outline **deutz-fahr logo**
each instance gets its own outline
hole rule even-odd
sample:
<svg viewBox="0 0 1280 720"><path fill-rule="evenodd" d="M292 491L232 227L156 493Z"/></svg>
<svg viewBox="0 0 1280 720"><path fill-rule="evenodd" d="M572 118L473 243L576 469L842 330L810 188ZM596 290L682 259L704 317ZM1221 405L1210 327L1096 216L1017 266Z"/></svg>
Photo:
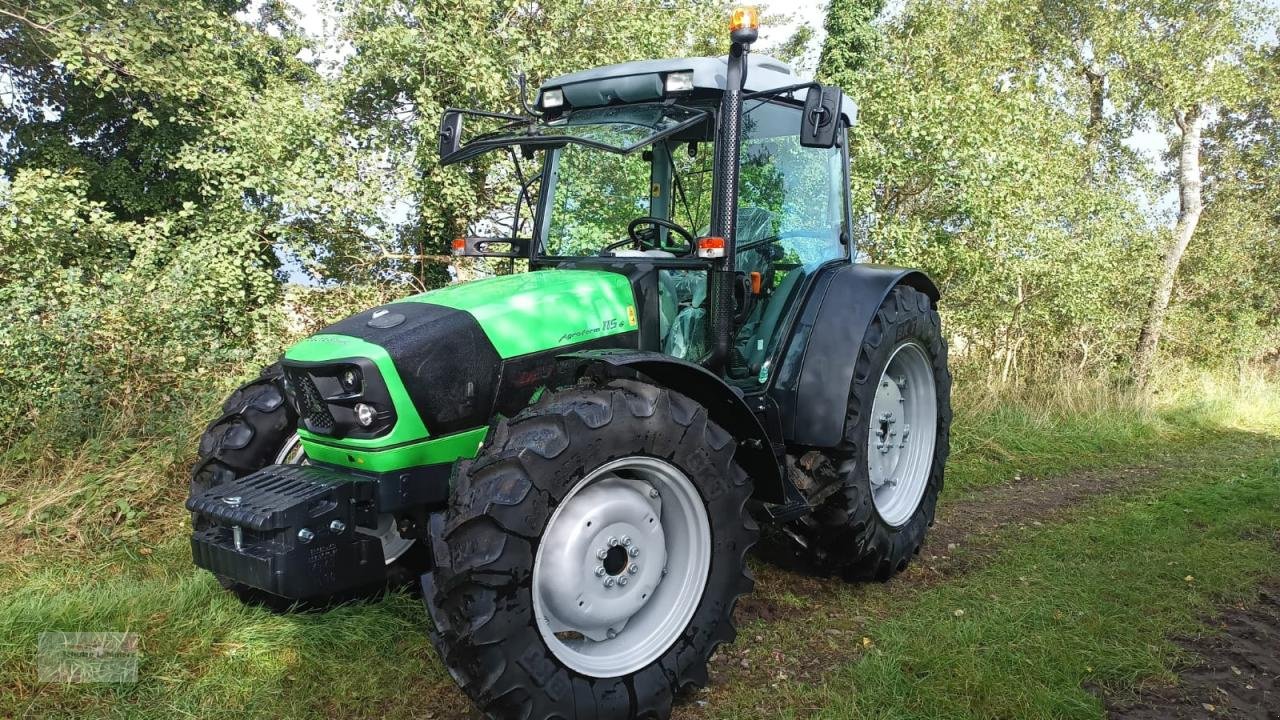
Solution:
<svg viewBox="0 0 1280 720"><path fill-rule="evenodd" d="M599 326L586 328L581 330L565 333L559 338L559 342L562 343L573 341L597 335L624 327L624 322L620 319L614 318L603 320Z"/></svg>

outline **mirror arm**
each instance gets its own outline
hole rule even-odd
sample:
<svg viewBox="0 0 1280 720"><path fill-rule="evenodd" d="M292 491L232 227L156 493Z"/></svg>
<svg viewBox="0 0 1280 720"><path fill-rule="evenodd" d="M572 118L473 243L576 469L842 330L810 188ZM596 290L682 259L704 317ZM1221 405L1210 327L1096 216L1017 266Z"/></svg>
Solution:
<svg viewBox="0 0 1280 720"><path fill-rule="evenodd" d="M527 80L527 75L522 71L517 74L516 81L520 103L525 113L531 117L538 118L542 116L528 101Z"/></svg>
<svg viewBox="0 0 1280 720"><path fill-rule="evenodd" d="M787 94L793 94L800 90L820 89L821 85L815 81L775 88L744 94L742 98L744 101L764 97L769 97Z"/></svg>

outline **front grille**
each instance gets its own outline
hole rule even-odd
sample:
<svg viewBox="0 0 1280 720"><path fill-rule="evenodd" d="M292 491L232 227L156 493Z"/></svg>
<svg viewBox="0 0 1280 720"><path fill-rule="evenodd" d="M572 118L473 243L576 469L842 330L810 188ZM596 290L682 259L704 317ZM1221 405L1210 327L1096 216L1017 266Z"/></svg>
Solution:
<svg viewBox="0 0 1280 720"><path fill-rule="evenodd" d="M329 410L326 402L313 381L305 371L290 373L295 389L299 413L306 421L306 425L309 430L319 433L331 433L335 426L335 421Z"/></svg>

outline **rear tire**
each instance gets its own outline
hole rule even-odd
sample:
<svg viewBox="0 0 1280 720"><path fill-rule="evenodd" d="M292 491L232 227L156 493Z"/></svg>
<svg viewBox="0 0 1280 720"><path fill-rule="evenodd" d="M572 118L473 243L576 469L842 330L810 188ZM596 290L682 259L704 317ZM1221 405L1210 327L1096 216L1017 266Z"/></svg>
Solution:
<svg viewBox="0 0 1280 720"><path fill-rule="evenodd" d="M940 317L928 296L913 288L899 285L890 292L876 313L859 350L849 394L845 430L841 446L827 456L836 469L838 487L826 495L810 515L788 525L789 535L800 543L801 551L818 571L855 580L870 579L885 581L905 569L913 556L918 554L928 528L932 525L949 449L951 377L947 365L947 347L942 335ZM888 433L902 431L907 418L897 416L882 421L886 398L910 415L910 392L882 384L904 379L908 368L914 368L921 381L932 380L933 394L925 413L915 412L914 417L929 417L935 422L930 437L921 435L923 428L911 427L909 438ZM902 483L901 493L886 493L885 478L894 474L883 469L884 458L898 459L894 483ZM918 449L908 447L908 441L923 443ZM881 451L881 445L892 445L894 449ZM918 460L911 462L913 449Z"/></svg>
<svg viewBox="0 0 1280 720"><path fill-rule="evenodd" d="M745 508L752 484L733 458L736 445L731 436L707 418L706 410L683 395L641 383L617 380L604 387L582 386L555 393L496 427L475 461L459 464L451 506L432 531L437 569L423 581L435 629L431 637L449 671L481 709L494 717L622 720L668 717L675 694L706 683L708 659L717 647L736 638L731 616L738 597L753 588L745 557L758 532ZM664 586L682 591L687 577L697 580L685 601L666 606ZM595 623L596 614L629 613L618 631ZM693 532L680 541L675 518L700 518L706 525L688 520ZM667 486L646 476L645 467L671 478ZM646 536L653 517L660 517L660 532ZM634 573L620 548L633 548ZM676 617L677 627L667 627L653 618ZM662 504L656 515L649 515L644 503ZM632 600L640 605L638 610L618 610ZM627 520L630 507L639 507L636 521ZM623 508L621 516L608 515L614 506ZM702 577L680 568L701 568ZM688 502L677 500L683 487ZM709 563L696 562L703 551Z"/></svg>
<svg viewBox="0 0 1280 720"><path fill-rule="evenodd" d="M221 416L209 424L200 439L197 461L192 470L188 494L192 496L211 487L243 477L272 464L291 464L305 461L305 456L296 444L297 414L285 398L282 366L277 362L263 369L258 377L235 390L223 404ZM421 543L415 543L387 568L387 582L355 592L347 592L311 599L303 603L236 582L224 576L216 576L220 584L244 602L278 611L293 609L322 609L344 601L376 596L387 588L414 587L422 569L426 567L427 553Z"/></svg>

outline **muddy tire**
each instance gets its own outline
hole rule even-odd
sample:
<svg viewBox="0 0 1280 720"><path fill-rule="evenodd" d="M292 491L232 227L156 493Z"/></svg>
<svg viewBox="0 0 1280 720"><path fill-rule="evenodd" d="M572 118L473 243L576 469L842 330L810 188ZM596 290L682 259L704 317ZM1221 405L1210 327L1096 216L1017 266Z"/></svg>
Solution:
<svg viewBox="0 0 1280 720"><path fill-rule="evenodd" d="M222 405L222 415L207 426L199 441L198 457L190 476L189 494L194 495L214 486L246 476L268 465L299 462L306 458L296 444L297 413L285 399L282 367L278 362L263 369L258 377L235 390ZM389 587L415 587L419 575L426 563L426 548L416 543L388 568L388 581L373 587L313 599L300 603L236 582L224 576L217 576L220 583L244 602L279 611L290 609L322 609L344 601L375 596Z"/></svg>
<svg viewBox="0 0 1280 720"><path fill-rule="evenodd" d="M752 483L734 460L734 439L707 417L706 409L682 395L642 383L617 380L605 386L584 385L552 394L513 418L499 422L475 460L458 464L451 507L432 530L437 570L424 578L424 592L435 627L431 637L449 671L482 710L497 718L631 719L668 717L675 694L707 682L707 660L719 645L735 640L731 614L738 598L753 587L745 556L758 535L756 525L745 510Z"/></svg>
<svg viewBox="0 0 1280 720"><path fill-rule="evenodd" d="M898 286L892 290L876 313L860 348L851 385L842 446L829 457L838 477L834 491L827 492L812 514L788 526L807 558L819 571L854 580L887 580L904 569L921 548L927 529L932 525L949 449L951 379L939 315L926 295L910 287ZM907 427L913 418L926 427Z"/></svg>

